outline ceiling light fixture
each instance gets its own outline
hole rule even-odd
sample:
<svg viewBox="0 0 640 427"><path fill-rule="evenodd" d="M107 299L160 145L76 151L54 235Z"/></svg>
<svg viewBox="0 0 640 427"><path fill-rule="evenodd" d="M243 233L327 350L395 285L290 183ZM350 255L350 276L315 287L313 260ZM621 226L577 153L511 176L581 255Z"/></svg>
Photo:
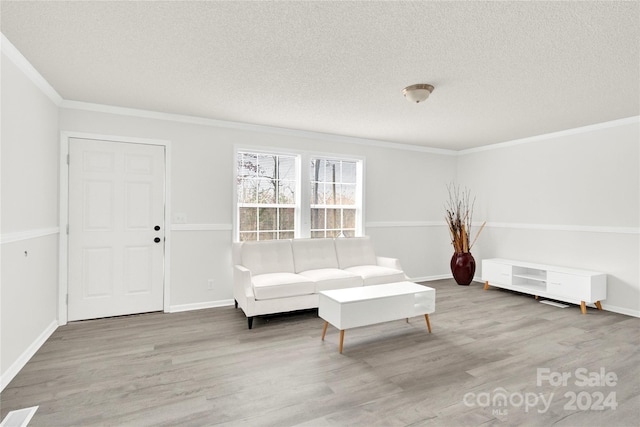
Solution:
<svg viewBox="0 0 640 427"><path fill-rule="evenodd" d="M419 103L425 101L429 96L434 89L434 86L427 84L415 84L407 87L403 89L403 94L408 101L414 103Z"/></svg>

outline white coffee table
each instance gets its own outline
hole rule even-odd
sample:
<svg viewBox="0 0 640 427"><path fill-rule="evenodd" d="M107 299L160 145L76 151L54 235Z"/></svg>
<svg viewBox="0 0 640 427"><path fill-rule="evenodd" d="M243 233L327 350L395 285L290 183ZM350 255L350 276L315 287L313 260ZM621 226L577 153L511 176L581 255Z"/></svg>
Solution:
<svg viewBox="0 0 640 427"><path fill-rule="evenodd" d="M405 318L424 315L429 333L431 333L429 314L435 312L435 289L406 281L394 283L325 291L319 292L319 305L318 312L320 317L325 320L321 339L324 340L329 322L340 331L340 337L339 352L342 353L345 329L375 324Z"/></svg>

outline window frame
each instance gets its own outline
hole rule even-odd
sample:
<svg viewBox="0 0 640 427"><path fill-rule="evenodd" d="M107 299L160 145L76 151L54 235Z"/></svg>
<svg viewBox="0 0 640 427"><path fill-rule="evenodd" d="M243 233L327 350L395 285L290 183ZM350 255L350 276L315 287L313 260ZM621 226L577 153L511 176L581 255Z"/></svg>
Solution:
<svg viewBox="0 0 640 427"><path fill-rule="evenodd" d="M315 155L311 152L305 163L308 169L306 175L308 179L307 184L312 184L311 175L311 161L316 159L321 160L330 161L351 162L355 163L356 169L356 179L354 191L355 201L354 205L346 205L340 204L336 205L320 204L316 206L325 207L325 213L329 208L326 206L333 206L343 212L344 209L355 209L355 221L354 236L363 236L363 212L362 210L364 193L363 188L363 170L364 160L336 155ZM309 237L311 236L311 211L316 205L311 204L311 197L312 193L308 188L309 194L309 203L306 205L309 209L308 215L309 223L306 232ZM325 216L325 224L327 220Z"/></svg>
<svg viewBox="0 0 640 427"><path fill-rule="evenodd" d="M295 185L294 230L294 238L311 238L311 181L310 176L312 159L351 161L356 163L355 214L355 236L363 236L365 219L364 204L365 190L364 186L365 158L361 156L311 151L294 150L282 148L275 148L255 147L243 145L234 146L233 157L233 242L240 242L240 227L238 189L238 153L247 153L267 155L292 156L295 158L296 169L295 176L296 181ZM264 207L274 207L278 204L267 206L265 203Z"/></svg>

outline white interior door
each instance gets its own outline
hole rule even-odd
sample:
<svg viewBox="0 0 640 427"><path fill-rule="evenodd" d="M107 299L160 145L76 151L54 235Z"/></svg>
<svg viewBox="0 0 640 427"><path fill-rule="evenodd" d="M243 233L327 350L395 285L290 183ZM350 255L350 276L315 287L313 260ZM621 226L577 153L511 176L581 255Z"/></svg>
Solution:
<svg viewBox="0 0 640 427"><path fill-rule="evenodd" d="M164 256L165 150L164 146L69 138L69 159L68 316L69 321L162 310L164 290Z"/></svg>

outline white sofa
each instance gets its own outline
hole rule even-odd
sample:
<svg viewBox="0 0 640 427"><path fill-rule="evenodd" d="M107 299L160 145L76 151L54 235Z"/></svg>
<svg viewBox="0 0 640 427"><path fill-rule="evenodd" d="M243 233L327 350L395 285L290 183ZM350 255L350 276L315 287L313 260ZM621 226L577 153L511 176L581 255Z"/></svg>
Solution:
<svg viewBox="0 0 640 427"><path fill-rule="evenodd" d="M397 258L376 257L370 237L358 238L329 238L257 241L234 243L233 248L234 278L234 296L236 308L241 307L248 319L248 328L252 328L254 316L314 308L318 307L318 291L396 282L407 280Z"/></svg>

